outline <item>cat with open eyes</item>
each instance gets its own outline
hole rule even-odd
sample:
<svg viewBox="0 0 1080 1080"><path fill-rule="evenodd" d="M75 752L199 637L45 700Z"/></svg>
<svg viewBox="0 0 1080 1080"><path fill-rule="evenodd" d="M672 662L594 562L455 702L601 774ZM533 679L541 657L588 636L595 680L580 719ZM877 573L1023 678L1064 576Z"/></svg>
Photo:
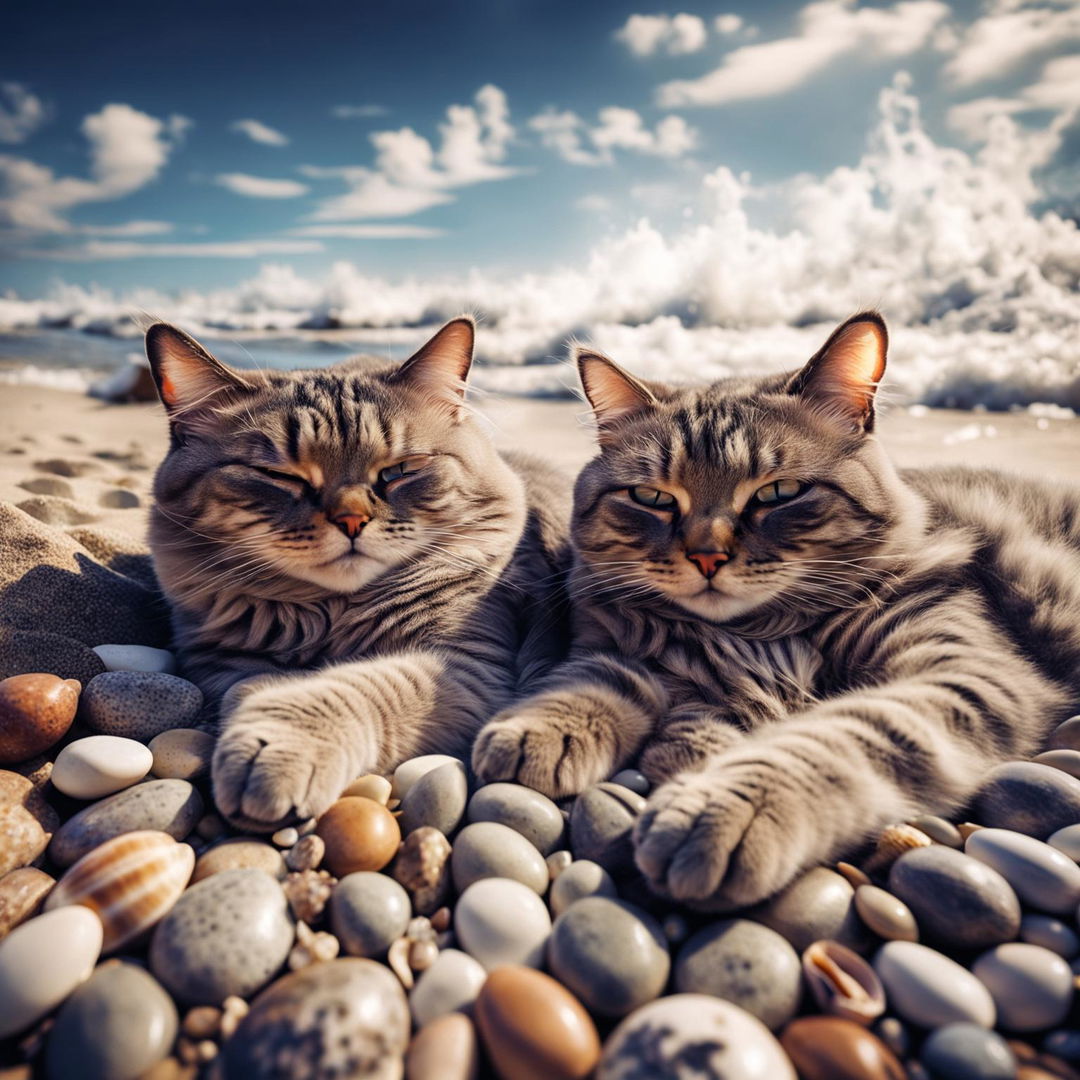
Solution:
<svg viewBox="0 0 1080 1080"><path fill-rule="evenodd" d="M466 755L478 727L513 698L519 681L531 681L556 659L566 635L554 597L565 562L570 486L558 473L524 456L499 454L464 406L464 389L473 353L474 326L465 318L450 322L401 367L350 362L320 371L239 372L222 365L185 333L160 323L147 332L147 354L170 421L171 447L156 476L150 538L156 570L171 609L182 672L221 706L221 733L213 759L213 792L220 811L246 829L266 830L322 813L361 772L389 770L404 759L431 751Z"/></svg>
<svg viewBox="0 0 1080 1080"><path fill-rule="evenodd" d="M636 863L659 891L720 910L761 901L813 864L835 860L885 825L921 811L948 813L965 804L988 768L1005 759L1029 756L1080 700L1080 493L1025 478L956 467L896 472L873 435L875 390L885 370L888 333L879 315L866 312L842 324L801 371L775 377L726 379L704 388L678 389L638 380L599 354L581 350L577 358L584 388L598 421L600 452L578 477L572 528L575 641L568 660L482 730L474 749L473 766L484 780L516 779L556 797L577 792L639 757L642 770L657 784L635 829Z"/></svg>

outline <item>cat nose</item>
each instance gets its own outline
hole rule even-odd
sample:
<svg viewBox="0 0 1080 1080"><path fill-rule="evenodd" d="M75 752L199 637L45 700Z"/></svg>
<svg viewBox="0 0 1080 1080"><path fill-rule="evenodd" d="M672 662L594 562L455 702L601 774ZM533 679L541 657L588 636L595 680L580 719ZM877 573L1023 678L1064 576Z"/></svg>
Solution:
<svg viewBox="0 0 1080 1080"><path fill-rule="evenodd" d="M334 516L328 519L350 539L355 539L361 532L370 519L368 515L349 513Z"/></svg>
<svg viewBox="0 0 1080 1080"><path fill-rule="evenodd" d="M708 580L712 579L722 565L728 561L730 557L729 553L725 551L700 551L696 552L687 552L687 558L695 564L701 574Z"/></svg>

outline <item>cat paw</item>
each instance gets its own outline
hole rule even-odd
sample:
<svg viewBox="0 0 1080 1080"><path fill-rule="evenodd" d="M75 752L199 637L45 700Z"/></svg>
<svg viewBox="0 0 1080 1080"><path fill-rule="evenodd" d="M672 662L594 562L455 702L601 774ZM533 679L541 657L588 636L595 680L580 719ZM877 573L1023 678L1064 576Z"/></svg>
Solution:
<svg viewBox="0 0 1080 1080"><path fill-rule="evenodd" d="M213 794L219 812L236 826L249 831L266 832L321 815L338 797L350 780L342 750L302 729L275 687L275 704L262 706L258 692L244 698L229 719L215 749L212 765Z"/></svg>
<svg viewBox="0 0 1080 1080"><path fill-rule="evenodd" d="M683 902L708 901L711 910L735 909L757 903L784 887L814 856L801 848L791 817L770 798L768 778L758 764L742 764L679 775L653 793L635 827L635 861L654 889Z"/></svg>
<svg viewBox="0 0 1080 1080"><path fill-rule="evenodd" d="M576 795L611 772L609 758L596 743L583 723L571 716L551 714L541 707L525 708L508 711L490 721L481 731L474 745L472 763L474 772L483 782L512 781L534 789L552 798Z"/></svg>

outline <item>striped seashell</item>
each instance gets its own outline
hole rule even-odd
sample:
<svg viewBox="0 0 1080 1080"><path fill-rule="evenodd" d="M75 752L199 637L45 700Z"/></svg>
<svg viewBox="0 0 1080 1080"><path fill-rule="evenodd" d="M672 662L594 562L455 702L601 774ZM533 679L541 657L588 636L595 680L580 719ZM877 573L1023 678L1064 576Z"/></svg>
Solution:
<svg viewBox="0 0 1080 1080"><path fill-rule="evenodd" d="M861 868L869 875L881 875L887 872L893 862L906 852L915 848L932 845L932 839L916 827L906 824L896 824L886 827L881 833L874 851Z"/></svg>
<svg viewBox="0 0 1080 1080"><path fill-rule="evenodd" d="M47 910L78 903L96 912L104 925L103 953L116 950L159 921L174 905L192 876L196 855L189 845L180 843L164 832L144 830L123 834L107 841L91 851L69 868L49 895L45 905Z"/></svg>

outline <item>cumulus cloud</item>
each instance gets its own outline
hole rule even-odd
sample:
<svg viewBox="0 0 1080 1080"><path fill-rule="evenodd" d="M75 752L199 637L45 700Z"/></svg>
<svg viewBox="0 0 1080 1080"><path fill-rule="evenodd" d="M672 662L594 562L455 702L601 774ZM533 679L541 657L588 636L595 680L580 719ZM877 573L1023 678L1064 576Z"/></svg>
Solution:
<svg viewBox="0 0 1080 1080"><path fill-rule="evenodd" d="M181 116L164 121L139 111L126 104L111 104L84 119L80 129L88 143L91 178L57 177L51 169L24 158L0 154L0 176L7 193L0 200L0 225L26 230L59 233L70 231L72 227L64 213L81 204L119 199L145 186L156 178L164 166L177 140L188 126Z"/></svg>
<svg viewBox="0 0 1080 1080"><path fill-rule="evenodd" d="M289 144L290 140L285 134L255 119L243 119L233 122L229 129L244 135L254 142L270 146L281 147Z"/></svg>
<svg viewBox="0 0 1080 1080"><path fill-rule="evenodd" d="M654 129L648 128L640 114L634 110L617 106L611 106L599 110L597 123L591 126L573 111L548 110L530 119L529 127L539 135L542 144L568 163L591 166L611 164L614 160L613 150L619 149L657 157L673 159L685 156L697 146L699 133L680 117L673 115L663 118Z"/></svg>
<svg viewBox="0 0 1080 1080"><path fill-rule="evenodd" d="M0 83L0 142L14 144L22 142L41 126L47 117L47 111L42 101L21 84L16 82Z"/></svg>
<svg viewBox="0 0 1080 1080"><path fill-rule="evenodd" d="M652 15L635 14L630 16L625 23L615 34L616 39L623 43L631 52L640 57L647 57L661 51L671 55L683 55L697 52L705 46L707 39L707 29L703 18L692 14L680 13L673 16L664 14Z"/></svg>
<svg viewBox="0 0 1080 1080"><path fill-rule="evenodd" d="M800 10L797 35L742 47L726 55L722 65L698 79L668 81L658 88L657 101L662 107L707 106L778 95L800 86L842 56L877 57L898 57L913 53L926 45L936 27L949 15L949 7L940 0L902 0L887 8L858 8L847 0L817 0Z"/></svg>
<svg viewBox="0 0 1080 1080"><path fill-rule="evenodd" d="M725 36L730 36L737 33L744 28L744 19L740 15L733 13L717 15L713 21L713 27L718 34Z"/></svg>
<svg viewBox="0 0 1080 1080"><path fill-rule="evenodd" d="M307 194L309 186L294 180L261 177L240 173L219 174L215 179L215 183L236 194L247 197L265 199L277 199L292 198Z"/></svg>

